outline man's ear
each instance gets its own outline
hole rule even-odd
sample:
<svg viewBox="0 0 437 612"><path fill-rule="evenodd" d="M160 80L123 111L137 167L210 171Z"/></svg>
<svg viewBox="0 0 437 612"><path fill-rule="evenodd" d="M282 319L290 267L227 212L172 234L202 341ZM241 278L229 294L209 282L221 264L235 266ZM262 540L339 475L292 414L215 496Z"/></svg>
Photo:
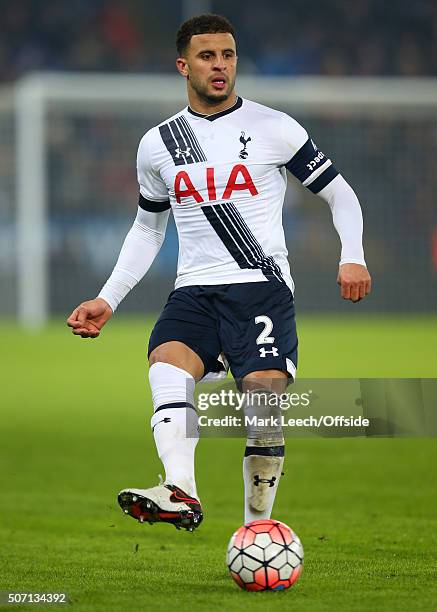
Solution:
<svg viewBox="0 0 437 612"><path fill-rule="evenodd" d="M189 72L186 59L181 57L178 57L176 61L176 66L178 71L183 77L188 78Z"/></svg>

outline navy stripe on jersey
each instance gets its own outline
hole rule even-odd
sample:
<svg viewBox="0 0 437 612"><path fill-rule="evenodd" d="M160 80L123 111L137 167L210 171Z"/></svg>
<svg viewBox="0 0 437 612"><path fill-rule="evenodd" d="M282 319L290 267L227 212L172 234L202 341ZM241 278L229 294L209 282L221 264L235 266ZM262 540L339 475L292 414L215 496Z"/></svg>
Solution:
<svg viewBox="0 0 437 612"><path fill-rule="evenodd" d="M191 147L184 140L181 133L179 128L174 120L169 122L169 127L177 143L177 147L175 151L175 158L180 159L181 157L184 161L184 164L194 163L193 152Z"/></svg>
<svg viewBox="0 0 437 612"><path fill-rule="evenodd" d="M325 172L328 168L332 166L332 162L321 152L310 138L309 138L285 166L299 181L309 188L312 183L321 175L320 171ZM318 193L319 189L313 193ZM331 179L335 177L336 173Z"/></svg>
<svg viewBox="0 0 437 612"><path fill-rule="evenodd" d="M199 161L207 161L206 155L200 145L194 132L187 119L182 115L176 119L179 124L186 137L195 151L198 157Z"/></svg>
<svg viewBox="0 0 437 612"><path fill-rule="evenodd" d="M176 136L180 150L185 152L185 158L188 160L187 163L192 163L200 161L199 155L195 148L188 138L184 127L177 118L174 122L170 123L173 124L173 131L176 135Z"/></svg>
<svg viewBox="0 0 437 612"><path fill-rule="evenodd" d="M221 218L217 211L221 205L211 205L209 206L201 207L201 209L221 240L229 252L238 264L240 268L251 268L251 258L246 254L247 249L241 248Z"/></svg>
<svg viewBox="0 0 437 612"><path fill-rule="evenodd" d="M233 227L246 245L253 256L256 268L261 269L266 277L274 275L279 281L283 280L280 268L275 261L272 256L267 256L253 234L241 215L233 203L229 203L228 205L223 205L223 210L230 220Z"/></svg>
<svg viewBox="0 0 437 612"><path fill-rule="evenodd" d="M175 165L185 165L186 162L184 160L181 156L176 157L176 150L178 149L178 145L176 140L167 123L159 127L160 134L164 144L172 157Z"/></svg>
<svg viewBox="0 0 437 612"><path fill-rule="evenodd" d="M272 275L281 281L283 280L282 273L280 268L272 256L267 256L253 234L234 204L230 203L228 210L229 215L238 229L247 240L248 244L255 254L255 258L260 265L261 269L265 270L268 275Z"/></svg>
<svg viewBox="0 0 437 612"><path fill-rule="evenodd" d="M139 197L138 206L144 210L150 212L162 212L171 208L170 203L168 199L164 201L155 201L149 200L143 197L140 192Z"/></svg>
<svg viewBox="0 0 437 612"><path fill-rule="evenodd" d="M283 278L280 268L271 256L267 256L240 214L233 203L225 203L200 207L213 228L216 232L231 255L242 269L260 269L267 278L273 276L282 282Z"/></svg>
<svg viewBox="0 0 437 612"><path fill-rule="evenodd" d="M202 161L206 161L206 157L195 136L194 132L187 130L186 126L181 120L181 116L159 127L161 137L176 166L190 164Z"/></svg>

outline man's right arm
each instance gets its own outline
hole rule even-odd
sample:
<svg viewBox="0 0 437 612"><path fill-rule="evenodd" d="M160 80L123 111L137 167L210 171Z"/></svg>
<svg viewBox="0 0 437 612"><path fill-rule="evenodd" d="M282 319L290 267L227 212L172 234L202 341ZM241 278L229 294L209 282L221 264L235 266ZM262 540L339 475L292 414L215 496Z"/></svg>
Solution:
<svg viewBox="0 0 437 612"><path fill-rule="evenodd" d="M144 276L152 264L159 251L164 239L170 208L166 186L152 165L150 150L150 131L142 139L138 150L137 163L137 169L140 191L137 215L133 224L126 237L116 264L111 275L96 298L82 303L73 311L67 320L67 324L72 328L73 334L88 338L94 338L98 336L102 327L112 315L120 303L129 292Z"/></svg>
<svg viewBox="0 0 437 612"><path fill-rule="evenodd" d="M137 216L124 242L117 262L111 275L97 297L104 299L114 312L124 298L143 277L149 269L158 253L164 240L169 214L169 208L158 212L150 212L138 206Z"/></svg>
<svg viewBox="0 0 437 612"><path fill-rule="evenodd" d="M169 215L169 209L158 212L150 212L139 207L135 220L125 239L116 264L109 278L96 298L83 303L74 310L67 321L68 325L73 328L73 334L93 338L98 336L102 327L112 315L120 303L126 296L140 281L149 269L159 251L164 239L166 227Z"/></svg>

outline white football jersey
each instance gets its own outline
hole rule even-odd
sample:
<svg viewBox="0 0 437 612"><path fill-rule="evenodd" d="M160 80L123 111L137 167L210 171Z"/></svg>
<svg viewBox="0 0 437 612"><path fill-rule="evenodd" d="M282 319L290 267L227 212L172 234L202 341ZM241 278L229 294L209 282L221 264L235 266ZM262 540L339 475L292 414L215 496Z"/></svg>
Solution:
<svg viewBox="0 0 437 612"><path fill-rule="evenodd" d="M316 194L339 174L330 161L320 152L303 127L288 115L251 101L238 97L234 107L211 115L201 115L188 107L146 133L139 145L137 166L140 195L139 205L146 210L159 212L172 207L179 238L179 252L176 288L189 285L203 285L266 281L276 278L294 289L289 267L282 223L282 210L286 186L286 168Z"/></svg>

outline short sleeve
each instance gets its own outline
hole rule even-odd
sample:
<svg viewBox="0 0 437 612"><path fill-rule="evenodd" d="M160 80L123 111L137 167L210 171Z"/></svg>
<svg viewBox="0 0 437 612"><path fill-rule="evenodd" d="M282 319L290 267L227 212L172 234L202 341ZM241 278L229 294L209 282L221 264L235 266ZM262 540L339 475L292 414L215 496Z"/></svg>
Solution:
<svg viewBox="0 0 437 612"><path fill-rule="evenodd" d="M167 187L157 171L153 166L152 162L150 142L152 137L151 130L142 137L139 145L137 157L137 175L140 193L139 198L139 206L145 210L152 212L160 212L170 208L169 197Z"/></svg>
<svg viewBox="0 0 437 612"><path fill-rule="evenodd" d="M302 184L313 192L317 194L333 180L339 173L330 161L309 136L306 130L296 121L290 117L284 114L282 119L283 123L284 165Z"/></svg>

